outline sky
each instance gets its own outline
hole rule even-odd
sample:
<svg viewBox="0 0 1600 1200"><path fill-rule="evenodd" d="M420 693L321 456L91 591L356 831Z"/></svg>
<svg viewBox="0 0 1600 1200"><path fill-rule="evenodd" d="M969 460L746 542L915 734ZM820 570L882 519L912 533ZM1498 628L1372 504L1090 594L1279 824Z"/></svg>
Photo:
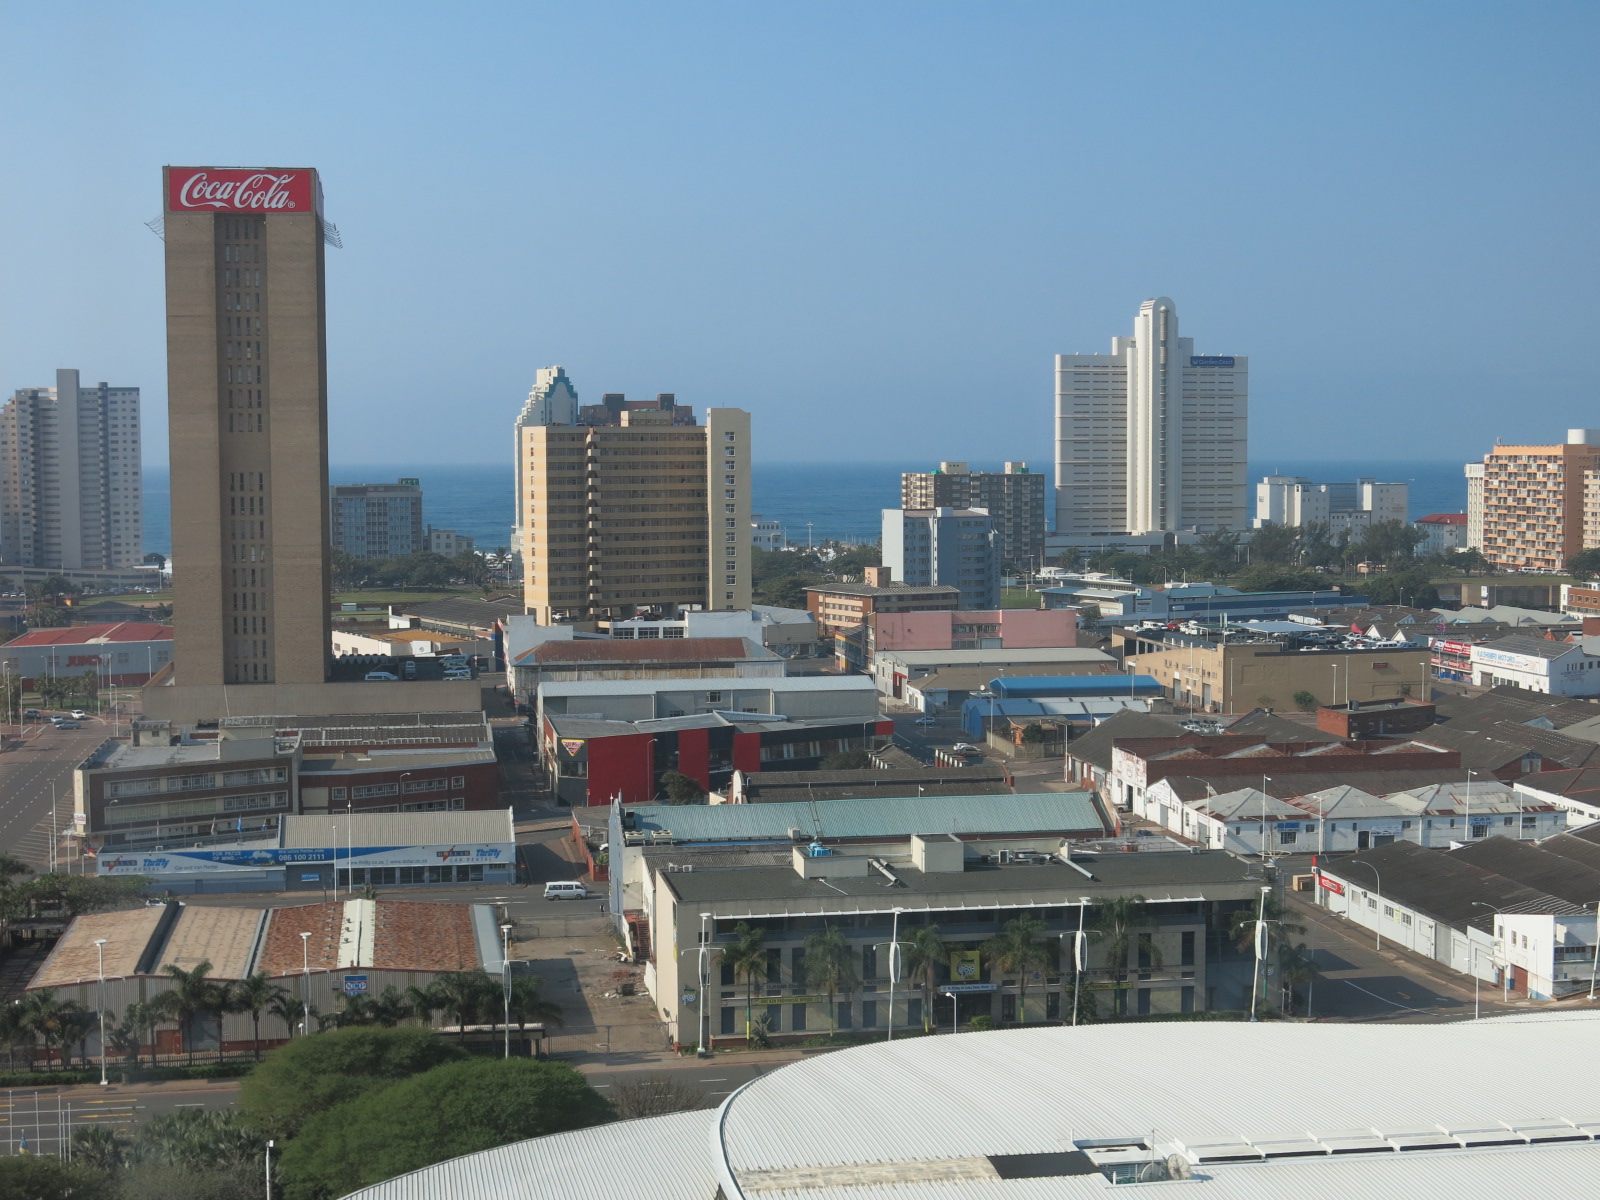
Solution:
<svg viewBox="0 0 1600 1200"><path fill-rule="evenodd" d="M160 165L316 166L345 247L327 255L331 458L340 462L500 463L512 454L510 428L538 366L565 364L585 402L611 391L751 410L758 460L1010 459L1050 445L1053 354L1105 351L1148 296L1171 295L1197 352L1251 356L1251 458L1468 459L1500 441L1559 441L1568 426L1597 426L1596 78L1590 57L1600 22L1595 3L1151 4L993 2L537 3L146 3L0 0L0 41L13 78L0 128L1 391L51 384L56 366L145 390L145 461L165 463L162 245L144 223L160 213Z"/></svg>

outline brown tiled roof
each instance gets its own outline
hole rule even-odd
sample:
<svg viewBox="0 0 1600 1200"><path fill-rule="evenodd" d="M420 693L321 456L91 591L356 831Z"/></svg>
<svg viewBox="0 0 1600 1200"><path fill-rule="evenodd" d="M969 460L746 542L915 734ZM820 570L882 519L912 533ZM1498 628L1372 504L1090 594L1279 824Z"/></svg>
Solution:
<svg viewBox="0 0 1600 1200"><path fill-rule="evenodd" d="M298 973L303 967L301 930L313 934L306 946L305 959L312 970L332 970L338 966L339 939L344 908L340 901L276 909L272 910L262 951L256 969L274 976Z"/></svg>
<svg viewBox="0 0 1600 1200"><path fill-rule="evenodd" d="M480 964L472 929L471 910L469 905L431 902L392 902L378 901L373 969L433 971L469 971Z"/></svg>
<svg viewBox="0 0 1600 1200"><path fill-rule="evenodd" d="M547 642L535 647L533 658L540 665L605 662L686 662L724 660L743 660L751 656L743 638L733 637L629 640L580 640Z"/></svg>

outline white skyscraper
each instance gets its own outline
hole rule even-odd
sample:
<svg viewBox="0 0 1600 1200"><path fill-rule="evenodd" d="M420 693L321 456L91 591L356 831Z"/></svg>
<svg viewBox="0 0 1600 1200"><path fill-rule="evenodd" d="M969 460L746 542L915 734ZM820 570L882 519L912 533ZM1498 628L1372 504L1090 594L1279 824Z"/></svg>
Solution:
<svg viewBox="0 0 1600 1200"><path fill-rule="evenodd" d="M511 551L520 558L524 552L524 533L522 521L523 498L526 494L525 479L527 464L523 461L521 430L529 426L576 425L579 413L579 397L561 365L555 366L537 369L535 383L514 425L515 489L517 518L512 530Z"/></svg>
<svg viewBox="0 0 1600 1200"><path fill-rule="evenodd" d="M1086 534L1247 528L1247 358L1240 356L1195 355L1192 338L1180 338L1174 301L1161 296L1142 303L1132 337L1114 337L1109 355L1057 355L1056 363L1056 532Z"/></svg>
<svg viewBox="0 0 1600 1200"><path fill-rule="evenodd" d="M55 387L19 389L0 411L0 558L8 565L73 570L129 569L142 563L142 486L139 389L107 386L80 387L78 370L57 370Z"/></svg>

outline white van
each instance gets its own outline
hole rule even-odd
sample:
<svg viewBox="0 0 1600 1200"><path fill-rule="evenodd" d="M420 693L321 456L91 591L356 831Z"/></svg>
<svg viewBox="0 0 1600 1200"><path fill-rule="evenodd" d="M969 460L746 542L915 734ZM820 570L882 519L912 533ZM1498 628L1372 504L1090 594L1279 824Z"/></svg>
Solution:
<svg viewBox="0 0 1600 1200"><path fill-rule="evenodd" d="M390 672L379 670L367 673L364 677L364 681L398 681L398 676Z"/></svg>
<svg viewBox="0 0 1600 1200"><path fill-rule="evenodd" d="M571 899L585 899L590 896L590 892L583 883L576 881L547 882L544 889L544 898L548 900Z"/></svg>

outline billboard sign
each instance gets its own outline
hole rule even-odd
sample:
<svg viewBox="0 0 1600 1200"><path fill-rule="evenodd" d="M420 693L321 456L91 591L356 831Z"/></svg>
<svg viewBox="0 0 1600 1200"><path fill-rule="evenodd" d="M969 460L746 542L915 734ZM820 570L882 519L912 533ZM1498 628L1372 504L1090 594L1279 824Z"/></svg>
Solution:
<svg viewBox="0 0 1600 1200"><path fill-rule="evenodd" d="M309 213L317 210L313 172L309 169L260 168L168 167L167 172L167 212Z"/></svg>
<svg viewBox="0 0 1600 1200"><path fill-rule="evenodd" d="M347 975L343 977L342 991L347 995L355 995L367 993L368 987L368 976L364 974L358 975Z"/></svg>
<svg viewBox="0 0 1600 1200"><path fill-rule="evenodd" d="M1337 895L1344 895L1344 886L1342 882L1325 875L1319 874L1318 879L1319 886L1324 890Z"/></svg>
<svg viewBox="0 0 1600 1200"><path fill-rule="evenodd" d="M979 951L953 951L950 956L950 974L953 981L964 984L978 981L981 974L981 959Z"/></svg>
<svg viewBox="0 0 1600 1200"><path fill-rule="evenodd" d="M1190 367L1222 367L1231 368L1236 365L1234 356L1190 356Z"/></svg>

